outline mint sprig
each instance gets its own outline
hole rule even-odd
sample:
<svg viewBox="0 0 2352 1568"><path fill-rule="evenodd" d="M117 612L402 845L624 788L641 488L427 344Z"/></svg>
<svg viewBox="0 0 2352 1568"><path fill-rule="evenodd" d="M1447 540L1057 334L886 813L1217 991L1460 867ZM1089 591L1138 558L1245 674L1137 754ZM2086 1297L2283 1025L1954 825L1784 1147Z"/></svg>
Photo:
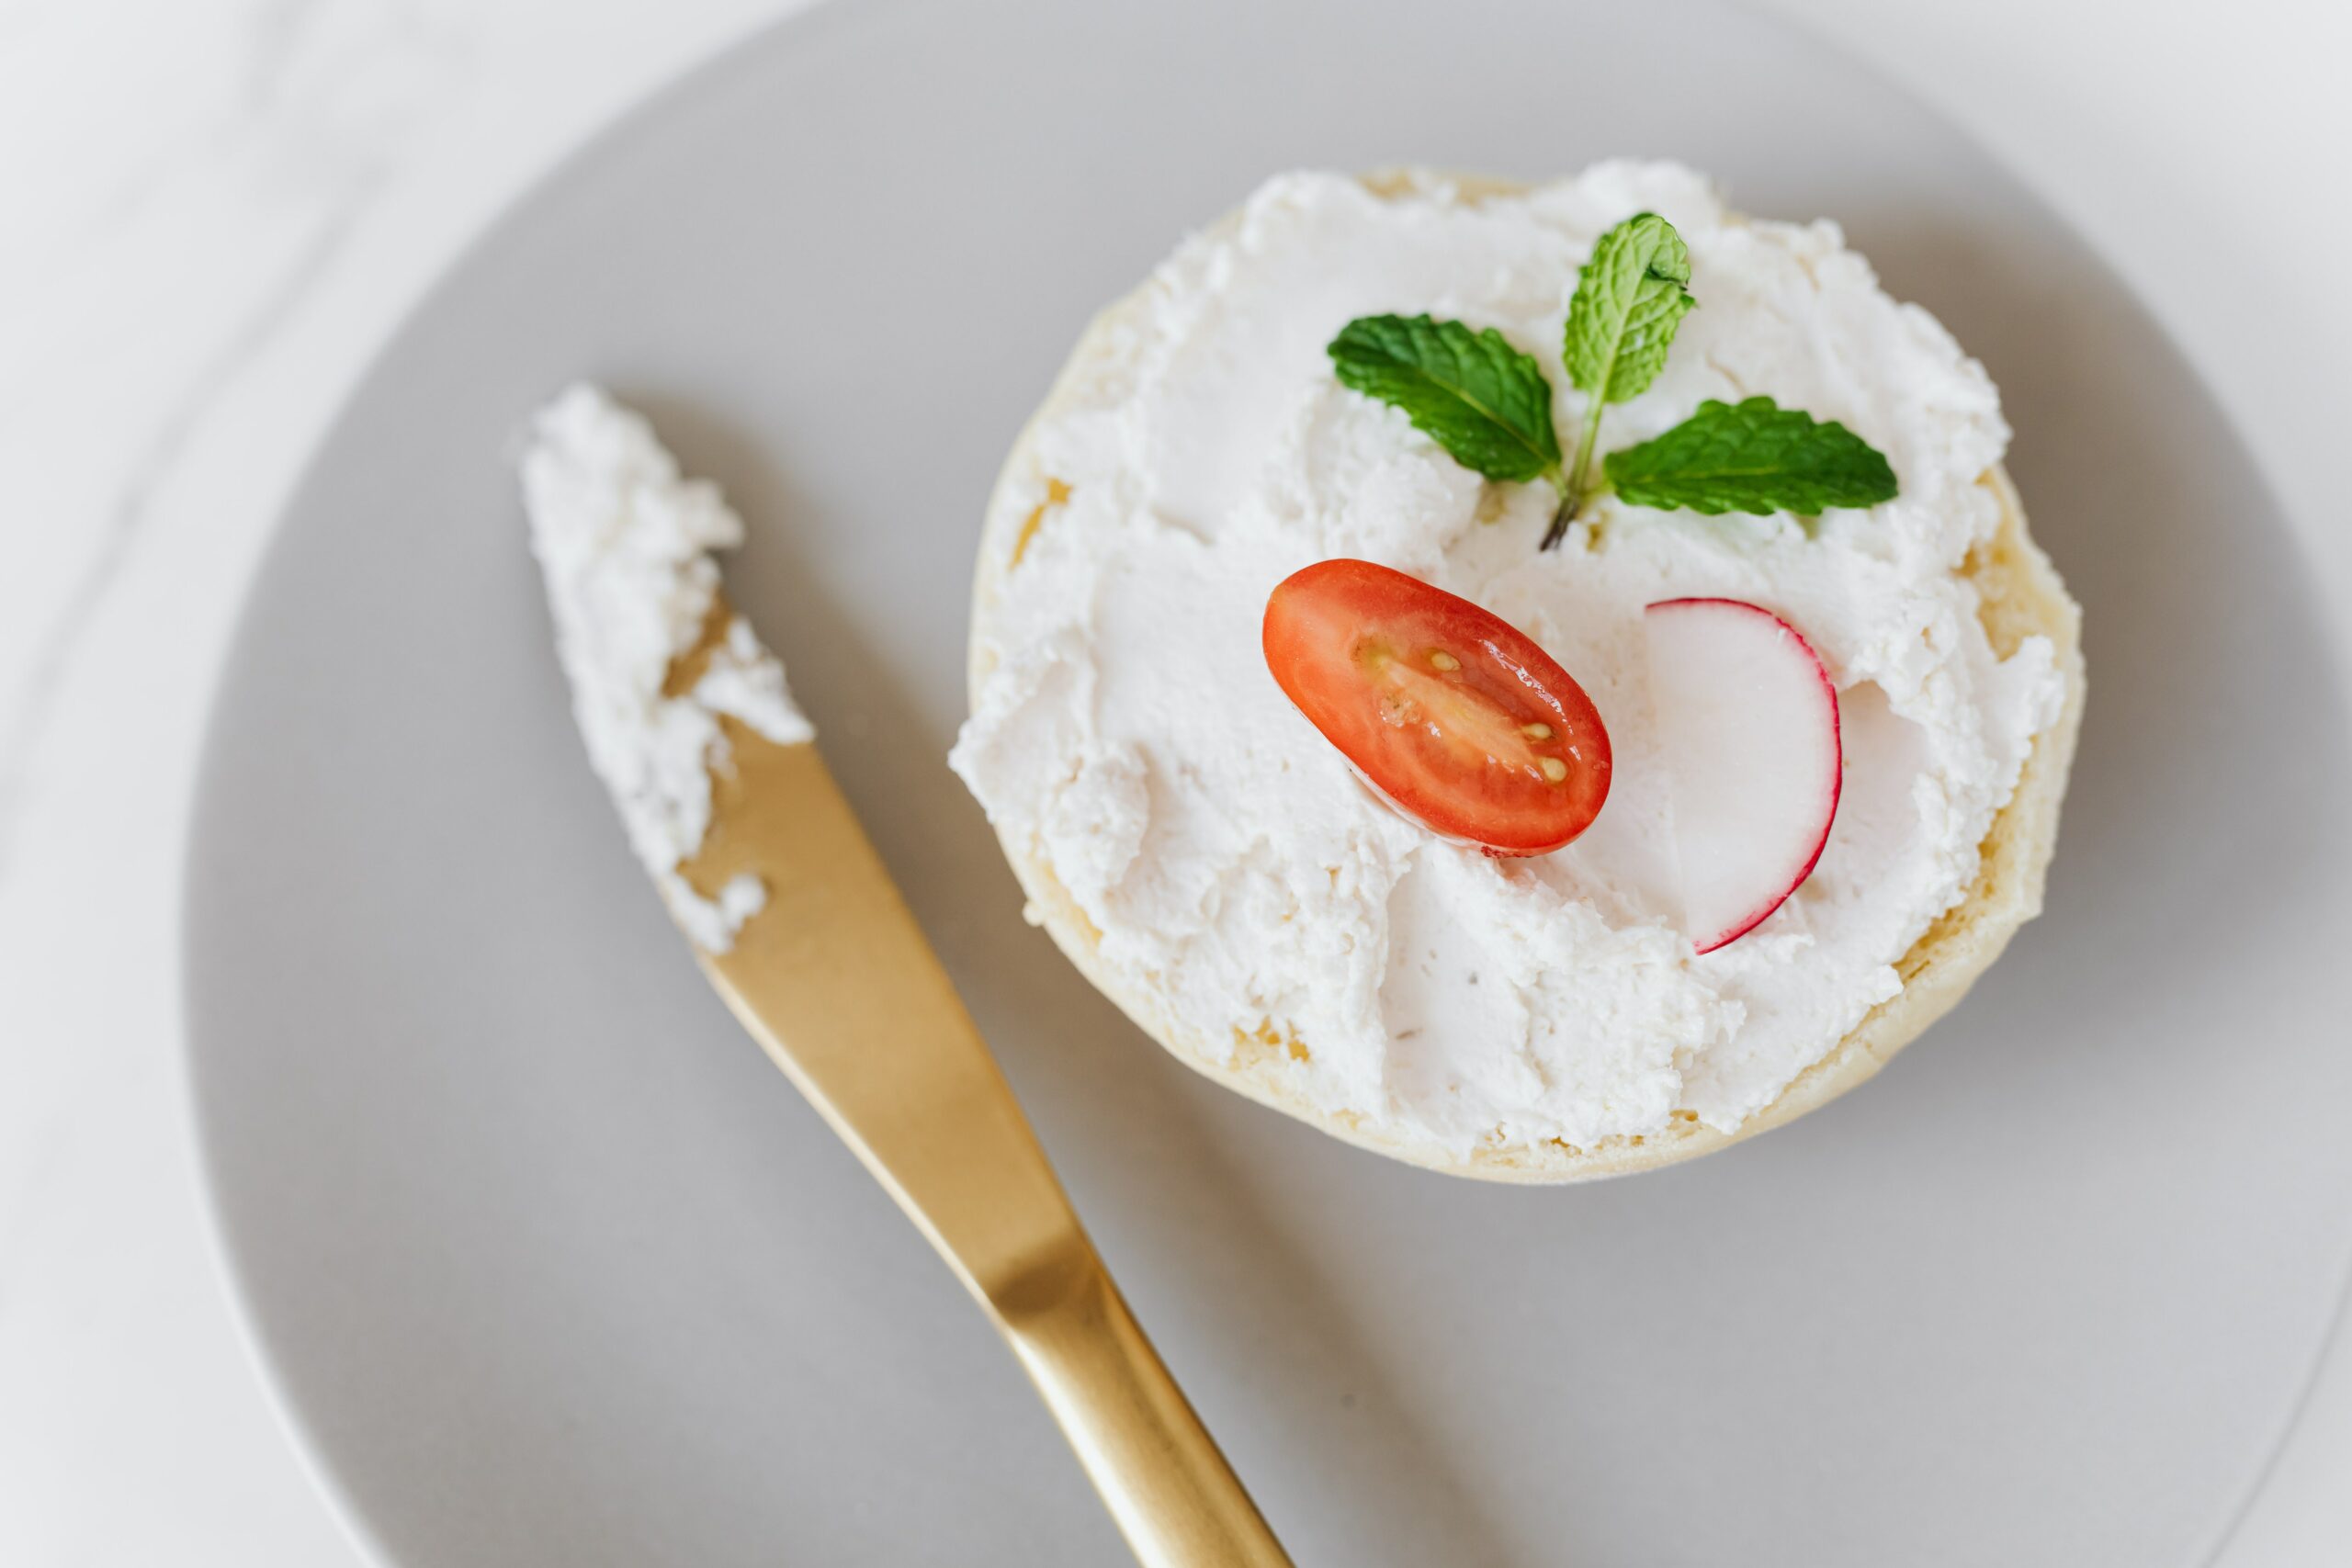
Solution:
<svg viewBox="0 0 2352 1568"><path fill-rule="evenodd" d="M1490 479L1522 482L1544 476L1557 481L1562 457L1551 414L1551 389L1539 364L1491 329L1476 333L1461 322L1421 317L1363 317L1350 322L1328 347L1336 376L1343 385L1393 405L1464 466Z"/></svg>
<svg viewBox="0 0 2352 1568"><path fill-rule="evenodd" d="M1650 441L1609 454L1603 464L1607 479L1621 499L1634 504L1713 515L1734 512L1765 515L1783 511L1810 516L1830 507L1866 507L1894 498L1898 489L1887 458L1838 422L1818 422L1801 411L1780 409L1770 397L1754 396L1735 404L1705 400L1690 418Z"/></svg>
<svg viewBox="0 0 2352 1568"><path fill-rule="evenodd" d="M1693 307L1688 247L1668 220L1642 212L1603 234L1579 273L1563 335L1562 366L1589 403L1573 462L1564 464L1551 404L1552 389L1540 363L1493 331L1429 317L1374 316L1351 321L1328 347L1340 383L1398 409L1459 462L1489 479L1510 482L1548 481L1561 502L1540 547L1555 547L1589 496L1610 488L1634 505L1710 513L1789 512L1808 517L1828 507L1866 507L1894 497L1897 482L1884 457L1845 427L1754 396L1734 405L1708 400L1689 420L1648 442L1606 456L1599 484L1590 470L1605 409L1646 390L1663 367L1681 318Z"/></svg>
<svg viewBox="0 0 2352 1568"><path fill-rule="evenodd" d="M1679 321L1696 304L1687 288L1690 275L1690 255L1679 233L1662 217L1645 211L1623 221L1602 236L1581 270L1566 319L1562 358L1571 381L1589 400L1584 428L1562 492L1562 501L1541 547L1555 547L1581 506L1603 413L1608 404L1623 402L1645 390L1663 367Z"/></svg>

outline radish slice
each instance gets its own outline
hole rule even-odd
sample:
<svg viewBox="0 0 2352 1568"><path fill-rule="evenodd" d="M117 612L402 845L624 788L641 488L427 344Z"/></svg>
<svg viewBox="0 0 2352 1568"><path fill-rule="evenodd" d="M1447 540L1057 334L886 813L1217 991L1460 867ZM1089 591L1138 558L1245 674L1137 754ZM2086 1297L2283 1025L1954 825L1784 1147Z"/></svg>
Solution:
<svg viewBox="0 0 2352 1568"><path fill-rule="evenodd" d="M1650 689L1670 779L1686 930L1702 955L1734 942L1768 918L1812 872L1823 852L1837 812L1844 770L1836 689L1815 651L1788 622L1752 604L1720 598L1684 598L1652 604L1645 609Z"/></svg>

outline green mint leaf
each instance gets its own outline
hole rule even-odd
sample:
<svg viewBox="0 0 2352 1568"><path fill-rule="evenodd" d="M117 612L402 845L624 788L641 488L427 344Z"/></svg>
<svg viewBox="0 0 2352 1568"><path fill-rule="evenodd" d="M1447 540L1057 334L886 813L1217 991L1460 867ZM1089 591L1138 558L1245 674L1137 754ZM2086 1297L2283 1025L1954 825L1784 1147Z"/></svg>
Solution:
<svg viewBox="0 0 2352 1568"><path fill-rule="evenodd" d="M1490 479L1521 482L1558 472L1560 452L1551 413L1551 387L1536 359L1516 349L1493 328L1476 332L1457 321L1391 315L1360 318L1348 323L1328 347L1337 378L1344 386L1397 408L1461 464Z"/></svg>
<svg viewBox="0 0 2352 1568"><path fill-rule="evenodd" d="M1627 400L1648 387L1663 367L1681 317L1696 304L1686 287L1690 277L1690 255L1679 233L1661 217L1645 211L1624 220L1602 235L1581 270L1566 317L1562 360L1573 384L1589 397L1582 432L1562 491L1562 503L1540 547L1548 550L1558 544L1583 502L1603 413L1608 404Z"/></svg>
<svg viewBox="0 0 2352 1568"><path fill-rule="evenodd" d="M1645 390L1662 368L1681 317L1696 303L1687 288L1691 274L1690 254L1678 232L1663 217L1645 212L1628 219L1602 235L1580 272L1566 320L1562 360L1574 385L1601 404L1623 402Z"/></svg>
<svg viewBox="0 0 2352 1568"><path fill-rule="evenodd" d="M1622 500L1636 505L1718 514L1729 512L1813 514L1832 507L1865 507L1892 499L1897 494L1896 479L1885 457L1838 422L1817 422L1804 412L1780 409L1769 397L1757 396L1733 405L1709 399L1689 420L1649 441L1606 456L1603 472Z"/></svg>

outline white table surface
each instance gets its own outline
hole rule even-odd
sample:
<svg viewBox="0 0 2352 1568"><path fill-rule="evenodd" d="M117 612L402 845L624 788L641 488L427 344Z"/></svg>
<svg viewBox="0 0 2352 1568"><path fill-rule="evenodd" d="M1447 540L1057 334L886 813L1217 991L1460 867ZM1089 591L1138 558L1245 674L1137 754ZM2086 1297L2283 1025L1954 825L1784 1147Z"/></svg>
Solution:
<svg viewBox="0 0 2352 1568"><path fill-rule="evenodd" d="M282 1432L246 1354L210 1254L181 1097L175 945L179 850L205 705L237 605L277 507L340 398L410 301L479 226L584 131L792 0L0 0L0 1564L325 1567L359 1562ZM2278 484L2332 591L2352 593L2352 536L2338 491L2352 349L2352 201L2342 156L2352 144L2352 10L2331 0L1765 0L1770 8L1834 36L1968 126L2076 220L2181 339ZM2269 1486L2255 1500L2225 1561L2234 1568L2321 1568L2352 1557L2352 1348L2339 1337Z"/></svg>

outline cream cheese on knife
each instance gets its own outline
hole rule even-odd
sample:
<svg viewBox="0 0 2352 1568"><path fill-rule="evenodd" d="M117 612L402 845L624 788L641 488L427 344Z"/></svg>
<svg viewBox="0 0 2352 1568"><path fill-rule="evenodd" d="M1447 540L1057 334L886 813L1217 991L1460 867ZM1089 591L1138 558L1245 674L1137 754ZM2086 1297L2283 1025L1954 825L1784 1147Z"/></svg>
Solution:
<svg viewBox="0 0 2352 1568"><path fill-rule="evenodd" d="M709 898L697 892L678 871L702 846L711 815L711 769L727 765L729 745L718 720L729 716L780 745L812 740L815 730L789 695L783 666L740 615L729 615L698 679L685 691L666 691L674 662L701 645L720 586L713 552L740 546L744 526L714 484L684 477L644 418L594 386L576 383L535 416L520 468L532 546L546 581L559 658L571 685L574 713L594 767L611 793L635 851L659 886L677 923L706 952L726 953L741 924L764 905L767 891L756 877L740 874Z"/></svg>

